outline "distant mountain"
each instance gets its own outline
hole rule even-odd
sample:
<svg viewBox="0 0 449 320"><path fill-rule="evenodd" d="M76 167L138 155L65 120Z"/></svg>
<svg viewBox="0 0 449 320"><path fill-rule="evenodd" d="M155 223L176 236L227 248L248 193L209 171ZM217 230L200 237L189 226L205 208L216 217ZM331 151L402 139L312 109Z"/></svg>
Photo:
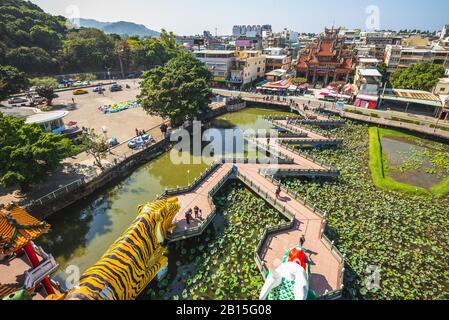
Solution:
<svg viewBox="0 0 449 320"><path fill-rule="evenodd" d="M115 22L103 22L92 19L86 19L80 18L77 24L81 27L92 28L96 28L101 30L108 34L115 34L132 36L147 37L159 37L160 33L156 31L149 29L143 25L137 24L130 22L123 21Z"/></svg>

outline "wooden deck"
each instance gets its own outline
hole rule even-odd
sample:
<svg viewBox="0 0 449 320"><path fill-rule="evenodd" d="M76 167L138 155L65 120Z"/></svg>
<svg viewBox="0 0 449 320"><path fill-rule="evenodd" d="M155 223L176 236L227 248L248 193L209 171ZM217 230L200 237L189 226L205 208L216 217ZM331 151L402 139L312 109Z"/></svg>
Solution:
<svg viewBox="0 0 449 320"><path fill-rule="evenodd" d="M174 195L178 196L182 208L174 220L177 226L169 240L177 241L200 235L216 214L212 201L212 197L228 178L239 178L258 194L263 196L270 203L269 199L276 199L275 193L278 186L276 181L265 176L268 171L270 176L274 176L279 171L300 173L308 170L325 173L331 170L286 147L283 143L283 138L271 139L268 146L268 138L255 138L251 140L258 145L268 150L273 150L284 156L293 159L293 164L224 163L219 165L195 187L181 192L177 195L172 192L170 196ZM274 201L278 209L282 207L284 211L292 212L294 216L293 227L283 231L268 236L257 254L262 262L265 269L271 269L276 268L281 264L283 255L291 248L298 245L302 234L307 239L305 244L312 265L311 270L312 274L311 287L320 296L341 290L342 280L343 259L339 257L332 245L322 237L325 226L325 218L299 200L284 192L282 198ZM277 124L290 128L292 132L302 132L307 134L302 138L294 138L306 140L308 139L333 140L293 124L287 126L287 120L278 120ZM202 211L202 219L196 219L194 223L187 224L185 216L186 212L197 205Z"/></svg>

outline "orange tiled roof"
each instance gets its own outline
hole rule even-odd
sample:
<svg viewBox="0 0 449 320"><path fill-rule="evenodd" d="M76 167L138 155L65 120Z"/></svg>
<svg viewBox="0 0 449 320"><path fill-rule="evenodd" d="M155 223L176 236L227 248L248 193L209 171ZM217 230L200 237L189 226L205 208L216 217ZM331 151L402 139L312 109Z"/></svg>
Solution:
<svg viewBox="0 0 449 320"><path fill-rule="evenodd" d="M320 56L333 56L335 55L333 42L327 41L322 41L320 44L319 50L317 54L315 55Z"/></svg>
<svg viewBox="0 0 449 320"><path fill-rule="evenodd" d="M11 254L20 249L31 241L33 241L50 230L50 225L35 218L30 215L22 209L18 207L15 207L9 211L4 210L0 210L0 254Z"/></svg>

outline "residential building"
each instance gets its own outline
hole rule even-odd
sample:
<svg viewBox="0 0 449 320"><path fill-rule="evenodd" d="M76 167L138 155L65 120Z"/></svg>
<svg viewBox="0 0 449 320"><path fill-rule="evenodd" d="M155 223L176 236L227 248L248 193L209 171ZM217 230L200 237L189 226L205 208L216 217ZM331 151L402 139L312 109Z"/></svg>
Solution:
<svg viewBox="0 0 449 320"><path fill-rule="evenodd" d="M266 55L266 73L278 69L285 69L288 73L291 69L292 63L292 52L291 50L278 47L270 48L272 47L263 49L263 54Z"/></svg>
<svg viewBox="0 0 449 320"><path fill-rule="evenodd" d="M443 29L440 36L440 40L443 40L449 38L449 24L446 24L443 28Z"/></svg>
<svg viewBox="0 0 449 320"><path fill-rule="evenodd" d="M367 58L363 57L365 58L359 58L357 61L357 67L366 68L373 68L377 69L381 61L375 58Z"/></svg>
<svg viewBox="0 0 449 320"><path fill-rule="evenodd" d="M194 54L197 58L205 64L213 74L213 85L217 87L225 87L227 79L231 77L231 69L234 65L236 58L236 52L229 50L203 50L199 51L195 51Z"/></svg>
<svg viewBox="0 0 449 320"><path fill-rule="evenodd" d="M359 29L350 30L346 29L341 29L339 33L339 36L343 38L343 43L347 45L356 45L360 44L361 40L361 30Z"/></svg>
<svg viewBox="0 0 449 320"><path fill-rule="evenodd" d="M425 48L405 47L398 45L387 45L385 52L385 62L388 68L389 72L399 69L404 69L408 67L413 64L426 62L441 65L445 68L449 68L449 50L439 46L435 46L431 48Z"/></svg>
<svg viewBox="0 0 449 320"><path fill-rule="evenodd" d="M439 81L436 85L433 91L434 94L443 95L448 95L449 97L449 78L443 78L439 80Z"/></svg>
<svg viewBox="0 0 449 320"><path fill-rule="evenodd" d="M374 46L375 50L375 58L382 60L384 56L385 49L387 45L401 45L402 40L402 36L398 35L397 33L391 32L361 32L360 37L360 41L361 45Z"/></svg>
<svg viewBox="0 0 449 320"><path fill-rule="evenodd" d="M266 58L260 51L252 50L246 50L244 51L239 51L236 53L236 57L232 65L230 71L230 75L228 79L227 77L227 82L230 87L240 87L244 85L250 84L257 80L262 79L265 75L266 62Z"/></svg>
<svg viewBox="0 0 449 320"><path fill-rule="evenodd" d="M361 59L366 58L374 58L379 60L380 59L376 58L376 46L374 45L357 45L355 49L355 59L357 62ZM383 61L383 58L380 60Z"/></svg>
<svg viewBox="0 0 449 320"><path fill-rule="evenodd" d="M425 48L429 46L430 42L428 37L423 37L422 35L418 34L412 34L407 37L403 38L401 42L401 45L406 47L410 47Z"/></svg>
<svg viewBox="0 0 449 320"><path fill-rule="evenodd" d="M246 36L239 36L235 41L235 49L239 51L250 50L262 50L262 40L261 36L250 37Z"/></svg>
<svg viewBox="0 0 449 320"><path fill-rule="evenodd" d="M274 33L271 31L263 31L262 36L262 44L263 48L284 47L285 45L285 41L282 41L282 38L280 33Z"/></svg>
<svg viewBox="0 0 449 320"><path fill-rule="evenodd" d="M275 82L283 80L286 80L288 75L286 70L282 69L277 69L266 73L266 80L269 82Z"/></svg>
<svg viewBox="0 0 449 320"><path fill-rule="evenodd" d="M344 45L343 38L339 37L340 29L326 29L324 33L313 43L300 54L296 67L298 77L305 77L310 84L326 86L331 82L343 82L348 83L353 75L355 65L353 54L353 45Z"/></svg>
<svg viewBox="0 0 449 320"><path fill-rule="evenodd" d="M252 36L250 37L258 36L262 36L262 32L265 31L270 31L270 33L272 29L271 25L247 25L249 26L243 25L234 25L232 31L232 36L236 38L242 36Z"/></svg>
<svg viewBox="0 0 449 320"><path fill-rule="evenodd" d="M379 97L379 92L381 88L382 84L382 75L376 68L368 67L358 67L356 70L354 80L354 86L356 98L354 105L361 107L372 109L376 109Z"/></svg>

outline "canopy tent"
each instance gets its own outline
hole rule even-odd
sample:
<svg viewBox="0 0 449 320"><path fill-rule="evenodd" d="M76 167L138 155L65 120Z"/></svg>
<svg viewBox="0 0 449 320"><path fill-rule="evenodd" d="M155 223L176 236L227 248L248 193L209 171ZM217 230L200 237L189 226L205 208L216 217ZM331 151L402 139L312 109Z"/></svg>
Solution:
<svg viewBox="0 0 449 320"><path fill-rule="evenodd" d="M292 84L290 80L280 80L282 81L272 82L268 82L261 87L264 89L285 89L285 90L289 89Z"/></svg>

